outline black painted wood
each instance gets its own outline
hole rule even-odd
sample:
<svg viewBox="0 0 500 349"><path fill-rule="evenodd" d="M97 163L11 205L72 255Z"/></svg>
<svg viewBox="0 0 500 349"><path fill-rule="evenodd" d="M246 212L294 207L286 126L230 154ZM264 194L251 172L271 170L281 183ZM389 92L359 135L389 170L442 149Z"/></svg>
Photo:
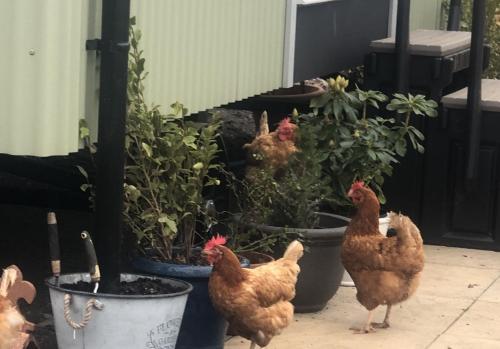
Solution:
<svg viewBox="0 0 500 349"><path fill-rule="evenodd" d="M500 250L500 138L498 134L500 127L500 113L483 112L479 148L477 185L472 191L465 187L465 171L467 163L467 144L469 115L465 109L452 109L447 111L448 121L444 129L440 120L433 120L429 122L427 133L428 140L424 174L421 228L426 242L473 248Z"/></svg>
<svg viewBox="0 0 500 349"><path fill-rule="evenodd" d="M101 66L99 120L99 130L97 162L96 208L95 212L96 226L96 248L101 261L103 277L102 287L104 291L111 289L113 285L118 284L120 276L120 254L122 239L122 222L125 151L125 131L128 65L128 36L130 12L130 0L104 0L102 13Z"/></svg>
<svg viewBox="0 0 500 349"><path fill-rule="evenodd" d="M388 36L390 0L341 0L298 7L297 16L294 81L296 82L320 76L327 76L344 69L355 67L363 64L363 56L369 52L369 45L371 41L381 39Z"/></svg>

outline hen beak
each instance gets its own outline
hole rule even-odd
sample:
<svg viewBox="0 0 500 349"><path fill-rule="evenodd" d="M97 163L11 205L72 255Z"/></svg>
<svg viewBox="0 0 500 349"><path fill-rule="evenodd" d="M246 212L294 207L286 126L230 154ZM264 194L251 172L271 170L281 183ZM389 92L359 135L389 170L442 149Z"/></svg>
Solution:
<svg viewBox="0 0 500 349"><path fill-rule="evenodd" d="M351 198L353 197L354 192L351 188L347 194L348 197Z"/></svg>

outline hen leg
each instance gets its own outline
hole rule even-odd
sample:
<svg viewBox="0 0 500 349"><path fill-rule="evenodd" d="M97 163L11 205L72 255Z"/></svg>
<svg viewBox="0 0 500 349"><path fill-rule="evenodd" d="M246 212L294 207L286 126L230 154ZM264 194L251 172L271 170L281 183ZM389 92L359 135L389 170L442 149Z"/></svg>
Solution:
<svg viewBox="0 0 500 349"><path fill-rule="evenodd" d="M250 349L255 349L256 345L256 343L252 341L251 344Z"/></svg>
<svg viewBox="0 0 500 349"><path fill-rule="evenodd" d="M381 328L385 329L390 327L389 318L392 306L393 305L389 304L387 306L386 314L383 322L381 323L372 323L372 326L376 328Z"/></svg>
<svg viewBox="0 0 500 349"><path fill-rule="evenodd" d="M372 309L368 314L368 318L366 324L361 328L359 328L351 327L350 330L353 330L355 334L364 334L368 333L375 332L374 328L372 327L373 311Z"/></svg>

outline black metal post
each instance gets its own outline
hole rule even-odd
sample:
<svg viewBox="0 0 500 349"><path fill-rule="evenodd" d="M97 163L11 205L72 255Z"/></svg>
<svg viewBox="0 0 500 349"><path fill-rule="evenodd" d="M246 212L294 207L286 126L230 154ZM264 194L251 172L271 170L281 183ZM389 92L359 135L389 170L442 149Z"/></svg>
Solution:
<svg viewBox="0 0 500 349"><path fill-rule="evenodd" d="M411 0L398 0L396 34L396 41L395 45L396 53L396 77L397 81L396 84L397 92L403 93L405 94L409 92L409 69L410 59L409 44L410 22L410 10Z"/></svg>
<svg viewBox="0 0 500 349"><path fill-rule="evenodd" d="M483 49L485 34L486 4L486 0L474 0L473 9L472 38L470 58L470 82L468 90L467 103L468 114L470 119L469 124L468 153L468 157L466 167L466 180L470 182L477 178L480 145L482 112L481 109L481 89L483 66L483 57L484 53Z"/></svg>
<svg viewBox="0 0 500 349"><path fill-rule="evenodd" d="M458 31L460 30L461 10L462 1L460 0L451 0L450 4L447 30L450 31Z"/></svg>
<svg viewBox="0 0 500 349"><path fill-rule="evenodd" d="M103 292L109 289L119 281L122 235L122 214L123 204L125 123L126 115L128 52L128 37L130 10L130 0L102 0L102 35L100 44L101 56L100 97L98 135L97 172L96 205L95 219L96 223L96 232L95 236L97 252L101 263L103 280L102 285Z"/></svg>

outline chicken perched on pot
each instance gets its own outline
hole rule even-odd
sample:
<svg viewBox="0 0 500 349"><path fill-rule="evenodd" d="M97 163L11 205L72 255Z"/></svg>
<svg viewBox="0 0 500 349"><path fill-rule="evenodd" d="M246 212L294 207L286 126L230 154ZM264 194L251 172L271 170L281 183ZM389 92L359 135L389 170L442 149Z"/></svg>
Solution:
<svg viewBox="0 0 500 349"><path fill-rule="evenodd" d="M282 120L275 131L269 133L268 119L267 112L264 112L261 117L259 131L252 143L244 145L244 149L248 150L248 164L246 177L251 180L257 171L264 169L271 170L275 175L279 175L280 170L285 168L291 155L297 152L295 141L295 132L298 126L291 122L289 117Z"/></svg>
<svg viewBox="0 0 500 349"><path fill-rule="evenodd" d="M383 236L379 231L379 218L380 204L374 192L365 186L363 182L356 182L352 186L348 194L358 210L346 230L342 247L341 255L343 264L351 276L357 289L357 299L369 312L367 323L360 329L353 329L360 333L367 333L372 332L374 327L383 328L389 328L389 317L392 305L405 301L416 291L424 264L423 242L419 230L408 217L399 214L389 213L390 220L389 227L396 231L397 235L390 237ZM380 305L387 305L387 311L383 323L372 323L374 309Z"/></svg>
<svg viewBox="0 0 500 349"><path fill-rule="evenodd" d="M209 292L214 306L225 318L229 322L233 332L251 341L251 349L255 348L256 344L262 347L267 346L273 337L278 334L289 325L293 318L294 308L290 302L295 296L295 287L300 269L297 262L303 256L303 246L299 241L295 241L290 244L284 254L283 258L252 269L243 269L237 256L228 248L224 246L226 240L221 236L208 241L203 252L207 259L213 266L213 271L209 281Z"/></svg>
<svg viewBox="0 0 500 349"><path fill-rule="evenodd" d="M30 304L33 300L36 292L34 287L29 283L22 280L22 275L19 269L15 266L11 266L4 270L0 283L0 349L19 349L26 348L30 341L30 335L25 331L33 329L34 325L26 321L16 306L17 300L23 298Z"/></svg>

